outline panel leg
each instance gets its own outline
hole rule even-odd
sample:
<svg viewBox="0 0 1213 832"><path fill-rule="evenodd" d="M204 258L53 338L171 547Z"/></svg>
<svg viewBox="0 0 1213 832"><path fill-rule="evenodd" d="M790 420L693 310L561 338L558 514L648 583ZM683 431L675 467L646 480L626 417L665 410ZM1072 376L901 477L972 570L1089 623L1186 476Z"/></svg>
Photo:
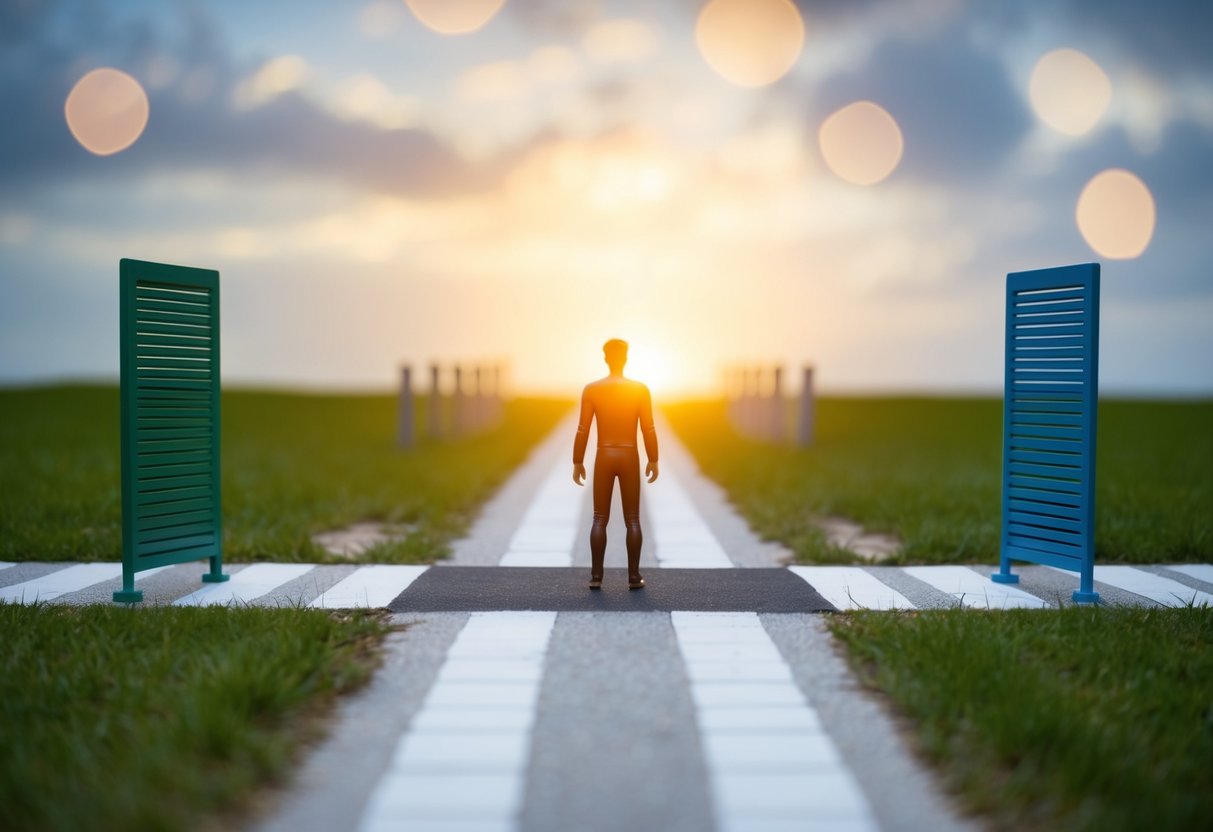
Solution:
<svg viewBox="0 0 1213 832"><path fill-rule="evenodd" d="M112 598L113 602L129 604L143 601L143 591L134 589L134 570L124 564L123 569L123 584L122 589L113 593Z"/></svg>
<svg viewBox="0 0 1213 832"><path fill-rule="evenodd" d="M1000 558L1000 571L991 574L991 580L996 583L1009 584L1014 584L1019 582L1019 576L1011 573L1011 560L1003 554Z"/></svg>
<svg viewBox="0 0 1213 832"><path fill-rule="evenodd" d="M231 576L222 572L222 556L212 556L210 559L210 571L202 575L202 581L206 583L218 583L228 581Z"/></svg>
<svg viewBox="0 0 1213 832"><path fill-rule="evenodd" d="M1080 588L1072 594L1072 601L1075 603L1090 604L1095 604L1099 603L1100 597L1098 592L1094 591L1093 582L1093 564L1086 564L1080 571Z"/></svg>

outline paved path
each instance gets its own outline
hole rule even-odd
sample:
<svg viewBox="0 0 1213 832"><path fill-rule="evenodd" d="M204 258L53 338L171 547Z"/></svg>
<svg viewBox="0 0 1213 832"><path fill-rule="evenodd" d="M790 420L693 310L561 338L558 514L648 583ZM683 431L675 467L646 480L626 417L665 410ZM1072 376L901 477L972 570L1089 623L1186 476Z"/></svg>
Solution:
<svg viewBox="0 0 1213 832"><path fill-rule="evenodd" d="M310 753L292 783L257 827L262 830L605 830L966 829L904 746L898 729L876 703L856 687L816 611L859 608L1050 607L1067 603L1075 577L1042 567L1025 567L1019 587L991 584L988 567L789 567L781 548L756 540L713 485L700 477L668 429L663 433L663 477L644 492L646 590L629 593L623 578L622 526L615 508L605 589L588 592L588 493L569 482L571 425L565 424L489 502L468 538L457 543L451 563L433 567L284 564L233 565L227 584L201 585L199 563L152 570L138 576L147 603L390 607L405 628L388 638L384 667L363 692L340 702L329 738ZM0 600L75 604L107 602L120 582L118 565L31 563L0 563ZM1097 588L1108 603L1145 604L1213 603L1213 565L1096 567Z"/></svg>

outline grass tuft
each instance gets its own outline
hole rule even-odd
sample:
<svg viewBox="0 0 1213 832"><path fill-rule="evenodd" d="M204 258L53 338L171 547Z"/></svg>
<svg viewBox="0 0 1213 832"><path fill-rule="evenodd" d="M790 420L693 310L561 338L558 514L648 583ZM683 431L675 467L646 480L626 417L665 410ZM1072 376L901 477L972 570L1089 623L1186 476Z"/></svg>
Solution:
<svg viewBox="0 0 1213 832"><path fill-rule="evenodd" d="M378 644L389 628L385 615L256 608L237 609L156 607L134 610L111 607L21 606L0 603L0 629L5 643L0 655L0 830L173 830L198 827L200 819L237 811L253 788L282 779L302 741L317 731L316 717L338 694L362 685L378 662Z"/></svg>
<svg viewBox="0 0 1213 832"><path fill-rule="evenodd" d="M850 649L852 663L866 683L887 693L899 710L915 720L922 751L942 772L970 809L988 816L998 829L1119 830L1204 828L1213 814L1213 650L1213 608L1070 608L1055 610L888 612L860 612L831 617L831 629Z"/></svg>

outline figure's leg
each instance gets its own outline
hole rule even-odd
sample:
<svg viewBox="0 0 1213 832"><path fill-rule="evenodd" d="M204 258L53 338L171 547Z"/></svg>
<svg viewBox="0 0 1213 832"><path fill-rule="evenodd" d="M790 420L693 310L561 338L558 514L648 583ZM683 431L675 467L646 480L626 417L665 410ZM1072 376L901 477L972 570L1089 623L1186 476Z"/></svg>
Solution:
<svg viewBox="0 0 1213 832"><path fill-rule="evenodd" d="M600 452L596 455L593 476L593 518L590 537L591 557L591 582L600 582L603 574L605 550L607 541L607 525L609 520L614 474L608 455Z"/></svg>
<svg viewBox="0 0 1213 832"><path fill-rule="evenodd" d="M638 588L644 585L644 581L639 572L639 565L643 541L639 514L640 484L639 453L633 450L622 459L619 474L621 495L626 531L626 541L628 557L629 583L630 588Z"/></svg>

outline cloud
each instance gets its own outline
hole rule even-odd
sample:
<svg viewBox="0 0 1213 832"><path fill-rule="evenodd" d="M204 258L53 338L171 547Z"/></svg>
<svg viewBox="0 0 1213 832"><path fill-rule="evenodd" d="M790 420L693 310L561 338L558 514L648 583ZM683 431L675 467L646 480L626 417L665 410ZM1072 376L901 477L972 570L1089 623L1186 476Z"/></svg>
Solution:
<svg viewBox="0 0 1213 832"><path fill-rule="evenodd" d="M999 168L1019 145L1033 123L1021 95L1013 88L1001 62L990 53L978 50L951 28L923 40L893 39L877 45L864 66L828 79L811 92L816 117L813 132L831 112L856 100L872 100L887 110L897 120L904 137L905 151L898 174L934 182L964 181Z"/></svg>
<svg viewBox="0 0 1213 832"><path fill-rule="evenodd" d="M301 59L285 56L268 61L253 72L240 72L226 51L209 17L183 12L181 35L171 39L145 22L117 23L92 6L79 6L69 14L68 43L47 16L28 24L30 40L6 56L10 65L0 79L0 107L7 125L0 133L0 190L12 197L31 188L92 178L135 177L155 171L221 170L254 174L263 172L341 181L357 188L396 194L445 194L489 187L500 179L500 168L493 164L470 164L439 135L423 129L387 129L366 121L349 121L299 90L308 69ZM61 112L68 89L85 71L99 65L114 65L143 80L155 74L160 88L148 83L152 114L143 136L129 150L100 161L73 142Z"/></svg>

